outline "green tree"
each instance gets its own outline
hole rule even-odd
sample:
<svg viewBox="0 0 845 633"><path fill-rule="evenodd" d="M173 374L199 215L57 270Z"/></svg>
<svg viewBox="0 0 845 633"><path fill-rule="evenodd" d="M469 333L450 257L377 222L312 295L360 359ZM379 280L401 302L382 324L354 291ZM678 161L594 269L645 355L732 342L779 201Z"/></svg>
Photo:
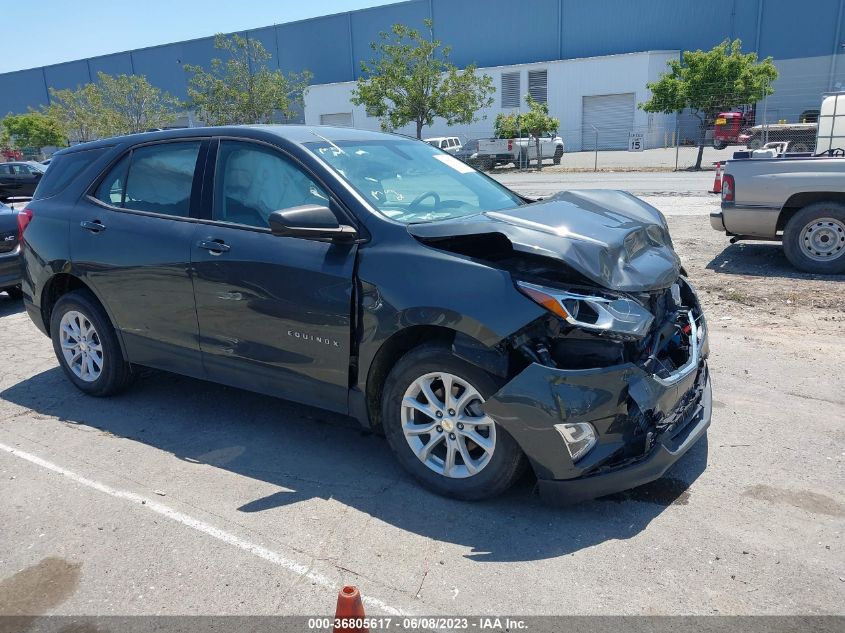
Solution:
<svg viewBox="0 0 845 633"><path fill-rule="evenodd" d="M542 169L542 162L540 146L540 137L558 130L560 123L559 119L550 116L547 102L541 103L533 99L529 93L525 99L529 109L528 113L521 114L519 122L521 130L534 138L536 148L537 162L538 169Z"/></svg>
<svg viewBox="0 0 845 633"><path fill-rule="evenodd" d="M172 124L177 118L176 111L181 105L178 99L150 84L144 75L130 75L122 74L115 77L99 72L98 76L102 113L101 127L105 135L109 136L142 132L152 128L160 128Z"/></svg>
<svg viewBox="0 0 845 633"><path fill-rule="evenodd" d="M56 121L59 126L70 139L80 142L85 142L106 135L106 117L103 107L102 90L95 84L90 83L75 89L50 89L51 104L44 109L44 113Z"/></svg>
<svg viewBox="0 0 845 633"><path fill-rule="evenodd" d="M476 76L476 65L469 65L461 72L449 62L451 47L442 45L441 41L433 39L433 22L425 19L426 34L401 24L393 24L390 34L381 32L379 41L370 43L378 57L361 64L363 74L358 80L352 95L354 105L364 105L368 113L381 119L381 127L386 130L398 128L410 123L416 123L416 137L421 139L423 126L431 126L436 116L445 119L448 125L478 121L478 111L492 104L493 80L487 75Z"/></svg>
<svg viewBox="0 0 845 633"><path fill-rule="evenodd" d="M207 125L222 125L244 123L271 123L277 112L289 118L295 115L297 106L301 106L312 75L309 71L285 74L281 70L268 68L268 61L272 58L259 41L235 35L230 39L219 33L215 39L215 47L228 53L226 62L216 57L211 60L210 70L194 65L185 65L185 70L192 73L188 86L189 105Z"/></svg>
<svg viewBox="0 0 845 633"><path fill-rule="evenodd" d="M494 123L494 134L495 138L506 139L515 138L521 136L521 128L520 124L521 116L519 113L510 113L506 114L500 112L496 117Z"/></svg>
<svg viewBox="0 0 845 633"><path fill-rule="evenodd" d="M770 56L759 62L756 53L742 54L741 41L737 39L732 42L726 40L709 51L684 51L681 60L669 60L668 71L662 74L657 82L646 84L653 96L647 101L638 105L646 112L671 114L689 109L700 122L699 148L695 169L700 169L703 155L705 129L714 124L717 113L742 105L754 103L773 93L772 82L778 78L778 72Z"/></svg>
<svg viewBox="0 0 845 633"><path fill-rule="evenodd" d="M66 137L61 127L55 119L40 112L32 110L24 114L15 115L11 114L2 119L3 137L13 147L18 149L31 148L37 152L46 146L62 146L66 144Z"/></svg>

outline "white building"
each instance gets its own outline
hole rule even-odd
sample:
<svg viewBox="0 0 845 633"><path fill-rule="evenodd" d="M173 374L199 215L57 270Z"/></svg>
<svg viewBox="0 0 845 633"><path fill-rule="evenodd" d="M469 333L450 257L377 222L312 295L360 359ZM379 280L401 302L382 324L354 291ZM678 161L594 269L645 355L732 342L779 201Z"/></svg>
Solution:
<svg viewBox="0 0 845 633"><path fill-rule="evenodd" d="M646 148L662 147L672 143L676 120L675 115L653 115L638 109L637 105L651 97L645 84L657 80L660 73L666 71L668 59L679 59L679 51L649 51L644 52L536 63L480 68L476 72L492 76L496 90L493 105L480 113L484 118L473 124L449 126L441 119L423 130L424 136L458 136L464 139L491 137L496 115L501 112L526 111L525 95L529 93L539 101L546 101L549 105L550 114L560 120L559 134L563 137L567 151L591 150L595 148L597 136L599 149L627 149L629 134L633 131L645 133ZM305 124L341 125L373 130L380 130L380 119L368 116L363 107L351 105L350 98L355 82L343 82L311 86L305 100ZM409 135L415 135L415 126L410 125L394 131Z"/></svg>

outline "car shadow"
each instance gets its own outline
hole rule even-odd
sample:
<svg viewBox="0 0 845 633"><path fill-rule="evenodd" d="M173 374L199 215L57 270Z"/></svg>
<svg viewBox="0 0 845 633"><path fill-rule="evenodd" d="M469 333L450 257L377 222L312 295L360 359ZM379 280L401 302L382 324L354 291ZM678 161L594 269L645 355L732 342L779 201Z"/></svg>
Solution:
<svg viewBox="0 0 845 633"><path fill-rule="evenodd" d="M0 317L3 317L24 312L24 308L23 301L18 299L13 299L6 294L7 293L0 292Z"/></svg>
<svg viewBox="0 0 845 633"><path fill-rule="evenodd" d="M707 264L706 268L715 272L733 275L745 275L763 277L778 277L790 279L804 279L845 280L845 275L816 275L802 272L793 267L791 263L785 257L781 244L776 242L740 242L728 246Z"/></svg>
<svg viewBox="0 0 845 633"><path fill-rule="evenodd" d="M0 397L63 423L85 425L145 444L193 463L203 463L280 487L278 491L249 501L235 509L243 513L260 513L314 499L334 499L393 526L440 541L456 543L472 549L467 558L480 562L537 560L562 556L605 541L628 539L645 529L667 506L687 504L690 484L703 472L707 459L707 440L700 441L664 478L642 487L598 500L567 507L548 507L536 496L534 478L527 475L510 492L494 500L471 504L439 497L420 487L398 466L383 436L363 432L352 418L268 397L166 373L150 372L122 396L95 400L78 392L65 378L58 367L36 375L0 392Z"/></svg>

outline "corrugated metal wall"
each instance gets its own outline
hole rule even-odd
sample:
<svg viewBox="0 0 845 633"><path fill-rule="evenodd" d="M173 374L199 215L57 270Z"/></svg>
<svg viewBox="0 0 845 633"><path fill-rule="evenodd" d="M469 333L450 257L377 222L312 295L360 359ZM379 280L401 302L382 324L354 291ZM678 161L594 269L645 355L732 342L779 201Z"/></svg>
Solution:
<svg viewBox="0 0 845 633"><path fill-rule="evenodd" d="M259 39L273 56L273 64L287 70L310 69L316 83L347 81L358 77L361 60L371 57L370 42L394 23L420 24L426 16L435 21L435 36L453 46L452 60L460 66L475 62L481 67L652 50L709 48L726 38L741 37L746 49L783 59L830 56L841 52L839 38L845 37L843 0L708 0L423 0L412 1L247 31L246 35ZM47 103L47 87L74 87L96 76L96 72L145 74L151 82L182 98L186 96L187 75L182 64L206 64L215 54L212 37L120 53L20 72L0 74L0 113L21 111ZM843 65L835 62L822 71L814 68L816 84L825 83L824 90L832 88L833 76Z"/></svg>

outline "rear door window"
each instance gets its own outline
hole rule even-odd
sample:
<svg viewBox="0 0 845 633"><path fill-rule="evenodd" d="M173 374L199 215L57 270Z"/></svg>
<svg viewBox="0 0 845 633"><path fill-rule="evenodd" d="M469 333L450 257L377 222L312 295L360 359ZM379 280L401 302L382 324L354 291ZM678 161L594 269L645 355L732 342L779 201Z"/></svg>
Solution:
<svg viewBox="0 0 845 633"><path fill-rule="evenodd" d="M51 160L50 167L41 178L33 196L34 200L52 197L65 189L82 171L105 153L110 148L104 147L57 155Z"/></svg>
<svg viewBox="0 0 845 633"><path fill-rule="evenodd" d="M111 206L178 217L188 217L190 213L190 203L193 184L202 141L182 141L143 146L135 149L115 165L99 185L95 193L97 199Z"/></svg>

